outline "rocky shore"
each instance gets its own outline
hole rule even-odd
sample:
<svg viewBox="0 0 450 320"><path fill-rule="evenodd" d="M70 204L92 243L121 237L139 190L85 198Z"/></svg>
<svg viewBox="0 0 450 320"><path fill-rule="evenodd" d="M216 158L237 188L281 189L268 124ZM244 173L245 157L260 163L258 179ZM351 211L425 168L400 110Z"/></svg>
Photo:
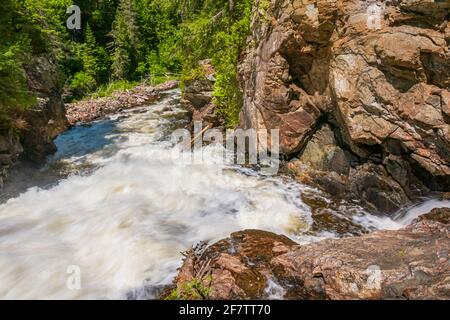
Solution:
<svg viewBox="0 0 450 320"><path fill-rule="evenodd" d="M201 290L208 293L205 299L264 299L273 298L298 299L450 299L450 208L436 209L417 219L406 228L396 231L379 231L358 237L327 240L303 246L297 244L286 237L259 230L249 230L233 233L230 237L204 248L193 249L186 253L184 262L175 281L178 292L186 297L193 296L199 298L198 294L184 291ZM202 284L193 287L186 285L194 282Z"/></svg>
<svg viewBox="0 0 450 320"><path fill-rule="evenodd" d="M155 86L141 85L129 90L122 90L114 92L111 96L102 98L85 100L70 104L66 104L68 122L72 125L94 121L99 119L107 115L116 113L122 110L140 106L144 104L153 102L157 100L161 92L179 87L179 81L168 81L168 82Z"/></svg>
<svg viewBox="0 0 450 320"><path fill-rule="evenodd" d="M7 133L0 134L0 187L1 189L11 171L11 167L20 159L39 164L45 161L46 157L57 150L53 140L70 126L79 123L85 123L100 119L106 115L116 113L121 110L135 107L156 101L162 92L179 87L179 81L171 81L155 86L140 85L130 90L118 91L114 92L112 96L98 99L92 99L64 105L63 101L61 84L57 67L49 56L35 56L29 65L24 66L27 76L29 88L38 98L38 103L23 113L22 118L24 125L20 137Z"/></svg>

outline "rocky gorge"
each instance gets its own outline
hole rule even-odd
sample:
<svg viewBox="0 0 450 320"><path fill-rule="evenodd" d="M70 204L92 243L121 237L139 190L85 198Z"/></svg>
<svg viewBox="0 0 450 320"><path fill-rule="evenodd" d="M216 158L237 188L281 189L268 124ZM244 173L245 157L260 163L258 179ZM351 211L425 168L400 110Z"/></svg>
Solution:
<svg viewBox="0 0 450 320"><path fill-rule="evenodd" d="M450 106L450 42L449 3L424 1L341 1L273 0L254 14L250 36L239 67L244 103L240 118L242 129L280 129L282 153L286 161L285 171L300 181L318 187L334 198L354 202L376 214L388 215L420 201L423 197L450 190L450 120L448 110ZM446 209L437 209L397 231L380 231L359 237L324 241L302 247L286 237L256 230L250 230L234 233L228 238L210 245L188 251L175 283L179 293L185 297L203 297L196 291L200 286L209 299L261 299L270 298L307 299L450 299L448 249L450 212ZM378 25L371 28L370 21L372 12L378 13Z"/></svg>
<svg viewBox="0 0 450 320"><path fill-rule="evenodd" d="M265 177L252 167L223 166L221 175L207 166L187 165L169 135L177 128L192 128L193 121L202 121L204 128L226 129L225 120L214 100L216 75L212 59L200 60L201 76L182 80L165 83L156 87L142 84L133 89L114 92L110 97L84 100L64 106L57 67L50 57L36 56L24 68L30 89L38 98L38 104L23 113L22 135L0 134L0 186L18 158L40 163L40 175L48 175L53 170L65 173L50 183L36 184L30 175L26 189L7 197L0 207L0 273L0 297L90 299L106 298L153 299L450 299L450 201L450 29L449 2L417 0L380 1L346 0L256 0L249 36L237 69L243 102L238 129L280 130L282 169L277 177ZM64 271L69 264L82 267L84 288L80 291L67 290ZM206 145L204 158L213 159L215 145Z"/></svg>

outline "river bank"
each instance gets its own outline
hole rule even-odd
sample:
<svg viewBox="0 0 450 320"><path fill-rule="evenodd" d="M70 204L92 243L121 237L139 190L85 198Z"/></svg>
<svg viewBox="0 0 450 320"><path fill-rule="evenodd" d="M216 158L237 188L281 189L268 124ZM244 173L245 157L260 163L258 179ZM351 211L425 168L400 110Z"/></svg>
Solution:
<svg viewBox="0 0 450 320"><path fill-rule="evenodd" d="M128 90L120 90L113 92L112 96L101 98L84 100L66 105L67 118L70 124L73 125L80 123L88 123L102 118L108 115L116 113L120 111L151 103L159 99L159 96L162 92L177 88L179 85L179 81L169 81L156 86L151 86L144 84L139 85L132 89Z"/></svg>

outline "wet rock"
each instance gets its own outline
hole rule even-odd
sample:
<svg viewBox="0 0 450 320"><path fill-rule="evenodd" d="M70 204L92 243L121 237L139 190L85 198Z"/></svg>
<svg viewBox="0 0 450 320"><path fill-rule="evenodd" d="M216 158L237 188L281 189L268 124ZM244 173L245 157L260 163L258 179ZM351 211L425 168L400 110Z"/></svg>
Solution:
<svg viewBox="0 0 450 320"><path fill-rule="evenodd" d="M211 294L208 299L263 299L268 297L268 288L270 283L275 283L284 299L450 299L450 244L448 240L450 229L450 208L442 208L416 219L409 227L395 231L378 231L363 236L332 240L327 240L303 246L297 245L287 238L262 231L248 230L232 234L229 238L220 241L207 248L201 256L187 255L176 282L179 287L183 282L198 277L197 269L202 271L200 279L206 279L205 275L210 275L204 285L209 287Z"/></svg>
<svg viewBox="0 0 450 320"><path fill-rule="evenodd" d="M349 186L356 199L359 195L362 204L365 203L373 207L373 211L377 211L379 213L392 213L398 211L404 205L409 203L409 199L400 185L394 180L389 177L383 166L370 164L365 164L357 168L353 174L351 174L349 181Z"/></svg>
<svg viewBox="0 0 450 320"><path fill-rule="evenodd" d="M288 166L291 170L291 174L303 183L311 184L327 193L337 200L345 200L349 202L356 203L370 211L377 214L393 214L406 205L413 204L408 194L399 182L394 179L387 171L384 166L371 163L367 163L353 167L344 172L340 171L335 168L348 168L348 162L350 157L343 154L342 159L330 164L330 168L325 171L323 167L318 169L313 169L309 166L303 164L304 159L291 161Z"/></svg>
<svg viewBox="0 0 450 320"><path fill-rule="evenodd" d="M247 128L280 130L281 152L289 159L295 157L316 171L331 172L329 178L320 178L341 194L339 185L347 180L353 180L357 198L368 198L378 211L393 209L432 191L448 191L450 187L450 140L449 101L450 75L449 24L447 20L450 6L448 2L406 1L377 2L373 1L302 1L272 0L269 10L258 10L255 14L248 46L239 68L244 97L244 104L241 116L241 127ZM381 13L375 26L369 26L369 5L378 4ZM334 128L337 139L333 141L326 138L324 122ZM333 172L346 176L336 183ZM349 154L358 161L347 161Z"/></svg>
<svg viewBox="0 0 450 320"><path fill-rule="evenodd" d="M7 133L2 133L4 134L0 134L0 187L1 189L8 176L10 168L13 164L18 158L23 151L23 147L18 138L12 135Z"/></svg>
<svg viewBox="0 0 450 320"><path fill-rule="evenodd" d="M448 208L438 208L434 209L428 214L422 216L417 219L416 222L425 221L436 221L440 223L450 225L450 209Z"/></svg>
<svg viewBox="0 0 450 320"><path fill-rule="evenodd" d="M286 237L267 232L256 230L248 230L234 233L227 239L218 242L207 248L203 254L197 256L191 251L186 254L186 258L176 280L178 290L183 290L183 284L199 278L207 287L214 288L210 292L208 299L255 299L268 296L265 292L269 278L267 266L273 258L289 251L292 246L297 245L293 241Z"/></svg>

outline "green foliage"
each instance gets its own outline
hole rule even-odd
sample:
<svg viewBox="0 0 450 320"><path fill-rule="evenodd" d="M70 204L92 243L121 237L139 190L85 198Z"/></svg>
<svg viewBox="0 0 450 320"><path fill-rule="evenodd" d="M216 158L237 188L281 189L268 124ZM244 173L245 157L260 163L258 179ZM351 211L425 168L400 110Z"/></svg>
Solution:
<svg viewBox="0 0 450 320"><path fill-rule="evenodd" d="M96 40L91 28L88 23L85 30L85 42L82 47L83 49L81 53L81 57L83 65L83 69L85 70L86 74L90 75L92 78L96 78L99 71L98 69L99 63L97 59L97 51Z"/></svg>
<svg viewBox="0 0 450 320"><path fill-rule="evenodd" d="M216 80L214 90L214 101L218 106L219 112L225 117L227 127L233 127L238 124L240 110L242 106L242 101L237 72L238 57L243 50L249 31L253 0L234 0L234 7L230 9L230 2L226 0L216 1L204 0L197 1L194 8L188 7L186 2L181 6L186 17L180 25L183 40L180 44L180 49L184 54L182 83L186 79L198 76L198 61L211 57L216 73Z"/></svg>
<svg viewBox="0 0 450 320"><path fill-rule="evenodd" d="M135 87L140 83L136 82L130 82L126 80L118 80L120 81L109 82L111 83L101 85L97 90L96 92L92 94L92 98L96 98L103 97L111 96L115 91L121 91L134 88Z"/></svg>
<svg viewBox="0 0 450 320"><path fill-rule="evenodd" d="M95 89L96 85L95 79L89 74L83 71L76 73L71 82L70 87L72 91L73 89L73 96L76 97L82 97L86 95L91 92Z"/></svg>
<svg viewBox="0 0 450 320"><path fill-rule="evenodd" d="M118 80L131 79L138 65L139 45L139 31L137 26L136 15L134 9L132 0L120 0L120 2L113 25L111 33L113 40L111 44L113 48L112 61L113 61L112 66L113 78Z"/></svg>
<svg viewBox="0 0 450 320"><path fill-rule="evenodd" d="M164 300L204 300L208 299L211 293L211 289L203 285L204 281L210 281L210 279L206 279L203 281L195 278L191 281L183 284L181 289L174 289Z"/></svg>
<svg viewBox="0 0 450 320"><path fill-rule="evenodd" d="M197 65L191 68L186 68L184 69L180 79L180 85L182 90L184 91L185 86L185 82L204 78L205 76L205 69L199 64L197 64Z"/></svg>
<svg viewBox="0 0 450 320"><path fill-rule="evenodd" d="M258 12L261 17L266 23L270 22L270 16L268 12L271 4L271 1L269 0L260 0L258 4Z"/></svg>
<svg viewBox="0 0 450 320"><path fill-rule="evenodd" d="M216 71L216 81L214 91L214 100L230 127L236 125L242 102L237 75L237 64L249 31L253 0L76 0L1 0L0 7L3 13L0 19L0 30L2 35L0 42L0 112L13 114L16 108L25 108L35 102L28 91L23 66L31 55L51 54L56 57L65 81L65 91L73 95L68 99L79 99L95 92L96 97L109 94L117 87L127 87L126 84L144 80L153 85L174 78L187 79L201 75L198 66L200 60L210 58ZM82 9L82 31L66 29L67 8L74 3ZM269 1L263 0L259 2L262 11Z"/></svg>
<svg viewBox="0 0 450 320"><path fill-rule="evenodd" d="M35 103L34 96L27 90L27 82L23 65L28 59L29 54L33 49L33 45L32 36L38 37L32 32L37 28L23 12L25 8L18 2L11 0L3 0L0 4L0 9L3 13L0 16L0 33L2 36L0 39L0 130L14 130L14 119L20 111L25 109Z"/></svg>

